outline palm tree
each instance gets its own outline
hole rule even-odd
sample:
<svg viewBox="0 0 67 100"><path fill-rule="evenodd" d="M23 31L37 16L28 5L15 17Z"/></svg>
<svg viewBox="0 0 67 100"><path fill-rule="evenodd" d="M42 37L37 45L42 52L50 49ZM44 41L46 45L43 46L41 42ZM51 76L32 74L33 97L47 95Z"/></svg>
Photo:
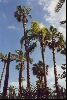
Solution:
<svg viewBox="0 0 67 100"><path fill-rule="evenodd" d="M29 65L29 58L28 45L29 45L28 42L27 38L26 25L28 21L27 18L28 14L30 17L29 13L31 9L29 8L25 8L25 6L21 7L22 6L17 6L17 9L15 13L15 16L18 21L23 23L24 34L25 40L25 48L26 54L27 68L27 87L30 88L30 79L29 68L30 70Z"/></svg>
<svg viewBox="0 0 67 100"><path fill-rule="evenodd" d="M41 99L44 98L45 93L44 93L44 81L43 81L43 77L44 77L44 70L43 70L43 64L42 61L39 61L37 64L36 63L35 64L33 64L34 67L32 69L33 70L33 74L36 75L37 78L40 79L37 81L37 98ZM45 66L47 67L48 70L48 65ZM47 73L47 70L46 70L46 73ZM43 97L42 97L43 94ZM44 93L44 94L43 93ZM40 95L39 94L40 94Z"/></svg>
<svg viewBox="0 0 67 100"><path fill-rule="evenodd" d="M9 75L9 68L10 62L15 60L16 58L16 56L15 55L11 55L10 51L8 54L8 57L7 55L3 56L4 55L0 54L0 58L5 64L6 62L6 72L4 84L3 91L3 98L6 98L8 85ZM2 80L3 74L2 72L1 78ZM4 73L4 69L3 67L3 71ZM4 65L4 67L5 67L5 66Z"/></svg>
<svg viewBox="0 0 67 100"><path fill-rule="evenodd" d="M36 76L42 83L44 74L43 68L43 64L42 61L39 61L36 65L36 63L32 65L35 67L32 68L33 72L33 75L37 75Z"/></svg>
<svg viewBox="0 0 67 100"><path fill-rule="evenodd" d="M22 95L22 86L23 88L22 83L22 72L24 69L24 63L25 59L22 51L21 50L17 50L16 53L18 53L18 58L16 58L16 62L18 62L18 65L16 65L16 69L19 70L19 96L21 99Z"/></svg>
<svg viewBox="0 0 67 100"><path fill-rule="evenodd" d="M37 22L32 22L31 29L32 34L33 34L36 40L37 38L40 44L41 50L42 60L43 64L44 76L44 81L45 89L47 92L47 85L46 72L46 67L45 63L44 54L47 42L50 38L50 34L47 28L45 27L40 28L39 23Z"/></svg>
<svg viewBox="0 0 67 100"><path fill-rule="evenodd" d="M9 75L9 71L10 59L10 53L9 51L7 61L6 72L4 84L3 91L3 98L6 98L8 85Z"/></svg>
<svg viewBox="0 0 67 100"><path fill-rule="evenodd" d="M59 37L58 44L61 46L57 49L57 53L59 50L59 52L65 56L66 56L66 43L62 35ZM61 67L63 71L62 75L59 75L61 79L66 77L66 64L62 64L62 65Z"/></svg>
<svg viewBox="0 0 67 100"><path fill-rule="evenodd" d="M56 63L55 52L57 49L57 52L60 52L64 46L64 44L63 35L59 32L57 32L57 29L52 26L50 27L51 39L49 43L48 41L48 46L51 50L52 48L53 53L52 51L53 55L53 59L54 69L55 81L55 85L57 94L57 98L59 98L59 94L58 83L58 79L57 72Z"/></svg>

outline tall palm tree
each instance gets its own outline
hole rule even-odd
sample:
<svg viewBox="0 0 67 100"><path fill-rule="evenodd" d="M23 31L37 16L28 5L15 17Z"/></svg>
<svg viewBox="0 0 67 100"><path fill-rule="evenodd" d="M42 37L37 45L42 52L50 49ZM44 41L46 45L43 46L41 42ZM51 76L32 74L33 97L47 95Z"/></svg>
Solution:
<svg viewBox="0 0 67 100"><path fill-rule="evenodd" d="M40 27L38 22L32 22L31 29L31 31L35 38L36 39L39 41L41 49L42 60L43 64L44 76L44 82L46 92L47 90L47 85L46 72L46 67L45 63L44 54L47 42L50 38L50 34L48 30L45 26L41 28Z"/></svg>
<svg viewBox="0 0 67 100"><path fill-rule="evenodd" d="M58 43L60 46L57 50L58 53L58 49L59 51L59 52L65 56L66 58L66 42L63 37L62 34L59 38ZM62 67L63 72L61 76L60 75L61 80L62 78L66 78L66 64L62 64L61 69Z"/></svg>
<svg viewBox="0 0 67 100"><path fill-rule="evenodd" d="M16 65L16 69L19 70L19 96L21 99L22 95L22 86L23 88L22 83L22 72L24 69L24 63L25 59L22 51L20 50L15 51L18 53L18 59L17 57L16 62L18 62L18 65Z"/></svg>
<svg viewBox="0 0 67 100"><path fill-rule="evenodd" d="M28 45L29 45L28 42L27 38L26 25L28 21L27 18L28 14L30 17L29 13L31 9L30 8L26 8L23 6L24 7L18 6L17 5L17 9L15 13L15 16L18 21L23 23L24 34L25 38L25 49L26 53L27 67L27 87L30 88L30 79L29 68L30 70L29 65L29 58Z"/></svg>
<svg viewBox="0 0 67 100"><path fill-rule="evenodd" d="M4 84L3 91L3 98L6 98L8 85L9 75L9 71L10 59L10 53L9 51L7 61L6 72Z"/></svg>
<svg viewBox="0 0 67 100"><path fill-rule="evenodd" d="M63 37L60 37L60 39L59 39L59 43L61 43L60 47L61 46L61 49L59 49L60 53L66 57L66 42L63 40ZM63 79L63 78L66 78L66 63L65 64L62 64L62 66L61 67L63 71L62 75L59 75L60 78ZM63 43L62 42L63 42ZM62 45L63 44L63 45ZM58 50L57 50L58 51Z"/></svg>
<svg viewBox="0 0 67 100"><path fill-rule="evenodd" d="M63 36L59 31L58 33L57 29L52 26L50 27L51 39L49 43L48 41L48 45L51 50L52 48L53 53L52 51L53 55L53 59L54 69L55 81L55 85L57 94L57 98L59 98L59 94L58 81L57 70L56 66L56 62L55 51L57 50L59 53L60 51L64 45L64 41L63 38L62 40Z"/></svg>

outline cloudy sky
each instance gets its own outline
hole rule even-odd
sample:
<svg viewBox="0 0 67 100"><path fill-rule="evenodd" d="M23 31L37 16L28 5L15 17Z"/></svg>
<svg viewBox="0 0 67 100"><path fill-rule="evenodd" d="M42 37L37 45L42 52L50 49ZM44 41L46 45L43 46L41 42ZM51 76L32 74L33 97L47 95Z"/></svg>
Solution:
<svg viewBox="0 0 67 100"><path fill-rule="evenodd" d="M32 8L31 13L33 20L38 21L39 21L40 25L42 26L44 25L49 28L51 24L52 25L55 26L58 30L59 31L63 33L65 40L66 38L66 25L60 25L60 23L58 22L65 20L66 18L66 1L64 4L59 12L60 13L56 13L54 12L57 2L59 1L57 0L0 0L0 52L3 52L4 54L8 54L9 51L13 53L14 53L16 49L20 49L20 40L23 34L22 24L16 21L16 19L14 17L14 13L16 9L16 6L19 5L30 7ZM45 55L45 60L46 64L50 65L49 70L48 81L49 79L48 85L49 83L51 87L54 83L53 65L52 58L52 51L51 51L47 48ZM18 76L18 72L19 71L15 70L16 63L14 62L10 64L10 72L9 83L12 84L17 84ZM56 55L56 59L58 67L58 73L62 73L62 71L60 69L60 65L63 63L65 63L65 57L63 55L57 54ZM31 56L33 59L34 57L34 63L37 62L39 61L37 60L41 60L41 56L39 46L39 44L38 47ZM36 77L32 75L32 65L29 66L31 66L30 71L31 77L31 81L34 85L36 78ZM0 62L0 76L2 71L3 65L3 64L4 63ZM60 84L65 87L65 81L59 80ZM25 78L25 85L26 83L26 70L24 70L23 75ZM29 28L30 24L29 22L28 26ZM2 85L3 87L3 83L2 81ZM30 21L30 19L28 20Z"/></svg>

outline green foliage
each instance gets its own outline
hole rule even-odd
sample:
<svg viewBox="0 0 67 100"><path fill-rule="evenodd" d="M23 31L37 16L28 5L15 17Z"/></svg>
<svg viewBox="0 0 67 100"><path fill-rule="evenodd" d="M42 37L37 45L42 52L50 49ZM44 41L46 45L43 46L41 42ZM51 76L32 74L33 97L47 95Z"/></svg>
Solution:
<svg viewBox="0 0 67 100"><path fill-rule="evenodd" d="M31 19L31 15L28 13L32 10L30 8L26 8L24 5L22 8L20 4L19 6L17 6L16 10L14 14L14 15L18 22L22 22L20 21L24 22L24 19L26 24L28 21L26 17L27 14Z"/></svg>
<svg viewBox="0 0 67 100"><path fill-rule="evenodd" d="M41 75L43 78L44 74L43 65L42 61L39 61L36 65L36 63L32 65L35 67L32 68L33 72L33 74L37 76L38 79ZM48 76L48 65L46 65L46 73Z"/></svg>
<svg viewBox="0 0 67 100"><path fill-rule="evenodd" d="M62 33L58 32L57 29L52 26L50 26L50 36L51 34L50 38L51 36L50 42L49 40L47 44L50 49L54 48L58 51L56 52L62 52L60 53L65 54L66 51L65 50L66 47L64 38Z"/></svg>
<svg viewBox="0 0 67 100"><path fill-rule="evenodd" d="M64 47L64 39L63 35L60 35L58 42L58 44L62 47Z"/></svg>
<svg viewBox="0 0 67 100"><path fill-rule="evenodd" d="M41 29L39 23L34 21L33 23L32 21L31 28L31 32L34 34L39 35L43 35L44 38L48 32L48 30L44 25Z"/></svg>
<svg viewBox="0 0 67 100"><path fill-rule="evenodd" d="M50 32L52 32L52 35L57 33L57 29L52 26L50 26Z"/></svg>
<svg viewBox="0 0 67 100"><path fill-rule="evenodd" d="M31 32L34 34L38 34L39 30L40 30L38 22L32 22L31 27Z"/></svg>
<svg viewBox="0 0 67 100"><path fill-rule="evenodd" d="M2 52L0 54L0 58L1 60L4 56Z"/></svg>

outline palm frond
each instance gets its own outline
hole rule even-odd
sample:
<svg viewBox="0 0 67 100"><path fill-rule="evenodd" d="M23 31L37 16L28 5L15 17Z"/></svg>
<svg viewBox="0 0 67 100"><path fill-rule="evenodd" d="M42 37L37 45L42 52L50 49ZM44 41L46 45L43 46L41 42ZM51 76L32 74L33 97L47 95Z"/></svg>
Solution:
<svg viewBox="0 0 67 100"><path fill-rule="evenodd" d="M59 0L59 1L55 8L55 12L59 12L59 11L63 5L65 1L66 0Z"/></svg>
<svg viewBox="0 0 67 100"><path fill-rule="evenodd" d="M37 47L36 41L34 44L33 42L33 44L29 46L29 52L31 52L32 53L35 48L36 47Z"/></svg>

